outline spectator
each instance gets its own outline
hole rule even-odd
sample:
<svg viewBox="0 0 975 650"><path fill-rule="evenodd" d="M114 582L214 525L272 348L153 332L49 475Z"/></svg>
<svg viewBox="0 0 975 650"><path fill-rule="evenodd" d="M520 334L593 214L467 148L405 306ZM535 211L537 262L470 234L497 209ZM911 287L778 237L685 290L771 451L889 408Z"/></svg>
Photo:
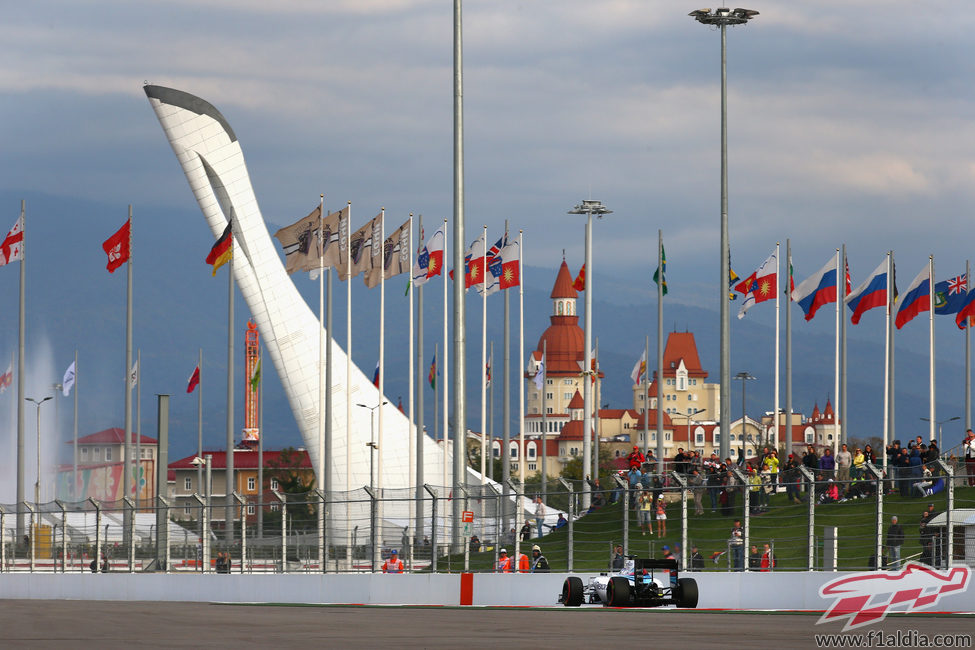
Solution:
<svg viewBox="0 0 975 650"><path fill-rule="evenodd" d="M219 551L215 560L215 572L219 574L225 573L224 567L225 567L224 553Z"/></svg>
<svg viewBox="0 0 975 650"><path fill-rule="evenodd" d="M837 501L840 497L838 485L832 478L829 478L823 491L820 495L818 500L818 504L824 504Z"/></svg>
<svg viewBox="0 0 975 650"><path fill-rule="evenodd" d="M807 450L802 459L803 464L815 474L819 469L819 458L812 446L808 446Z"/></svg>
<svg viewBox="0 0 975 650"><path fill-rule="evenodd" d="M664 545L662 548L662 559L667 560L676 560L676 558L668 545Z"/></svg>
<svg viewBox="0 0 975 650"><path fill-rule="evenodd" d="M850 479L850 471L852 464L852 455L848 449L847 444L842 444L841 449L835 456L835 463L837 478L841 483L847 483Z"/></svg>
<svg viewBox="0 0 975 650"><path fill-rule="evenodd" d="M852 461L851 478L861 478L865 469L866 456L860 448L856 447L852 456Z"/></svg>
<svg viewBox="0 0 975 650"><path fill-rule="evenodd" d="M871 444L866 444L863 449L863 453L866 462L876 465L877 461L876 455Z"/></svg>
<svg viewBox="0 0 975 650"><path fill-rule="evenodd" d="M749 561L749 570L758 570L761 568L762 556L759 552L756 545L752 545L750 550Z"/></svg>
<svg viewBox="0 0 975 650"><path fill-rule="evenodd" d="M914 440L908 443L908 450L916 449L920 449L922 445L922 438L919 434Z"/></svg>
<svg viewBox="0 0 975 650"><path fill-rule="evenodd" d="M614 550L614 554L611 566L613 571L617 571L623 569L625 562L625 557L623 553L623 549L622 545L617 545Z"/></svg>
<svg viewBox="0 0 975 650"><path fill-rule="evenodd" d="M889 552L890 567L895 569L899 566L901 546L904 544L904 532L902 527L898 522L898 516L891 516L891 525L888 527L886 544L888 548Z"/></svg>
<svg viewBox="0 0 975 650"><path fill-rule="evenodd" d="M696 467L692 469L688 482L691 488L695 506L695 515L704 515L704 509L703 505L705 489L705 481L699 470Z"/></svg>
<svg viewBox="0 0 975 650"><path fill-rule="evenodd" d="M966 468L968 478L967 482L969 486L975 486L975 434L972 429L968 429L963 444Z"/></svg>
<svg viewBox="0 0 975 650"><path fill-rule="evenodd" d="M537 537L542 537L543 533L543 525L546 512L546 508L541 499L541 497L536 497L535 501L536 533Z"/></svg>
<svg viewBox="0 0 975 650"><path fill-rule="evenodd" d="M653 530L651 518L652 512L652 502L648 491L641 491L637 503L637 516L638 525L641 530L641 534L645 536L649 532L652 536Z"/></svg>
<svg viewBox="0 0 975 650"><path fill-rule="evenodd" d="M830 477L835 473L836 465L835 459L830 449L826 448L824 451L823 455L819 460L819 469L825 476Z"/></svg>
<svg viewBox="0 0 975 650"><path fill-rule="evenodd" d="M103 553L102 557L101 570L102 573L109 573L109 562L106 555Z"/></svg>
<svg viewBox="0 0 975 650"><path fill-rule="evenodd" d="M776 560L768 543L765 543L763 552L760 563L761 571L766 572L771 571L776 565Z"/></svg>
<svg viewBox="0 0 975 650"><path fill-rule="evenodd" d="M523 525L520 531L520 540L523 542L527 542L531 537L531 525L527 520Z"/></svg>
<svg viewBox="0 0 975 650"><path fill-rule="evenodd" d="M799 484L801 476L799 469L799 463L794 454L789 454L784 470L782 473L782 479L785 484L787 499L797 504L801 502L799 496Z"/></svg>
<svg viewBox="0 0 975 650"><path fill-rule="evenodd" d="M656 512L657 528L657 534L659 538L665 537L667 533L666 530L666 503L664 499L658 499Z"/></svg>
<svg viewBox="0 0 975 650"><path fill-rule="evenodd" d="M499 573L511 573L512 571L511 558L508 557L507 552L505 548L501 548L499 551L499 555L495 571Z"/></svg>
<svg viewBox="0 0 975 650"><path fill-rule="evenodd" d="M729 540L729 545L731 550L732 560L732 567L734 571L742 571L744 568L744 546L743 533L740 520L735 520Z"/></svg>
<svg viewBox="0 0 975 650"><path fill-rule="evenodd" d="M927 454L924 458L925 463L932 463L938 460L940 456L940 451L936 441L932 440L928 445Z"/></svg>
<svg viewBox="0 0 975 650"><path fill-rule="evenodd" d="M761 507L761 495L762 479L753 468L748 470L749 496L749 509L752 515L759 511Z"/></svg>
<svg viewBox="0 0 975 650"><path fill-rule="evenodd" d="M677 473L682 474L686 474L687 470L686 463L687 457L684 452L683 448L678 448L677 452L674 458L674 469Z"/></svg>
<svg viewBox="0 0 975 650"><path fill-rule="evenodd" d="M558 519L555 525L556 530L564 526L568 523L563 513L560 512L558 515Z"/></svg>
<svg viewBox="0 0 975 650"><path fill-rule="evenodd" d="M530 571L532 573L547 573L551 571L547 560L541 553L541 548L537 545L532 546L532 557Z"/></svg>
<svg viewBox="0 0 975 650"><path fill-rule="evenodd" d="M780 462L776 450L772 449L767 457L766 456L765 462L768 466L769 470L769 483L770 487L769 491L772 495L776 493L779 480Z"/></svg>
<svg viewBox="0 0 975 650"><path fill-rule="evenodd" d="M705 461L706 464L710 462L711 464L706 467L706 473L705 482L707 486L708 494L712 513L716 513L719 503L719 499L721 491L721 477L719 472L720 464L716 459L716 455L712 453L710 461Z"/></svg>
<svg viewBox="0 0 975 650"><path fill-rule="evenodd" d="M638 467L631 467L628 473L628 482L630 499L629 506L631 508L635 507L636 497L641 484L642 473Z"/></svg>
<svg viewBox="0 0 975 650"><path fill-rule="evenodd" d="M469 545L471 553L475 553L479 552L481 547L481 543L477 535L473 535L470 539Z"/></svg>
<svg viewBox="0 0 975 650"><path fill-rule="evenodd" d="M920 561L930 566L934 566L934 532L928 525L930 518L930 510L925 510L921 515L921 519L919 525L919 539L921 550Z"/></svg>
<svg viewBox="0 0 975 650"><path fill-rule="evenodd" d="M403 573L404 567L402 560L399 559L397 549L391 549L389 557L382 565L382 573Z"/></svg>
<svg viewBox="0 0 975 650"><path fill-rule="evenodd" d="M633 445L633 451L627 456L628 465L631 470L635 469L639 471L639 469L646 460L645 456L639 450L638 445Z"/></svg>
<svg viewBox="0 0 975 650"><path fill-rule="evenodd" d="M428 536L424 536L423 543L423 544L425 547L429 547L431 544L431 542Z"/></svg>
<svg viewBox="0 0 975 650"><path fill-rule="evenodd" d="M703 556L700 553L697 546L692 546L690 560L690 570L695 571L701 571L705 568Z"/></svg>

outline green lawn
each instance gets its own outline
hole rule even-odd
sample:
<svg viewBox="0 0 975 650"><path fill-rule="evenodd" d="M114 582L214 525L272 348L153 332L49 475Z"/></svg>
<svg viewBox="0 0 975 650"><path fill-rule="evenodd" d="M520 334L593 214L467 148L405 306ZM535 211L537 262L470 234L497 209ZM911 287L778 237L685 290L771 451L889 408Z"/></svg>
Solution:
<svg viewBox="0 0 975 650"><path fill-rule="evenodd" d="M874 552L876 524L876 499L863 499L849 502L815 506L815 535L820 545L825 526L837 526L839 541L838 561L840 569L866 569L870 557ZM750 517L750 542L761 550L764 543L773 544L780 569L806 569L808 504L787 503L784 492L772 497L768 513ZM574 527L574 571L598 571L607 569L614 543L623 543L622 504L616 504L599 509L577 520ZM740 494L732 517L711 513L706 497L704 515L695 515L693 501L688 499L688 546L696 544L705 559L706 570L727 570L727 555L721 556L716 563L711 560L711 553L724 550L735 518L743 517ZM932 502L939 513L946 509L946 493L920 499L889 495L884 497L883 530L885 535L892 515L898 515L906 537L901 556L906 557L920 552L918 525L921 513ZM635 513L630 512L629 553L658 558L665 543L673 549L681 538L680 501L668 505L667 534L662 540L655 536L643 536L637 527ZM526 555L533 543L540 545L554 571L567 570L568 527L522 545ZM470 566L473 571L492 571L493 552L471 554ZM975 507L975 488L955 488L955 507ZM462 566L462 556L441 560L441 568ZM817 554L816 566L820 567L821 549Z"/></svg>

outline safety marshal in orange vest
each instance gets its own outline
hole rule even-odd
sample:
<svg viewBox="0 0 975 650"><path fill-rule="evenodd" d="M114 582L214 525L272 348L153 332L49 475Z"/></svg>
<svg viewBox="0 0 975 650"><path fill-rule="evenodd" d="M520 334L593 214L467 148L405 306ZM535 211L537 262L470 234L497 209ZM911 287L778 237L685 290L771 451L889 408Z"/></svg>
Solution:
<svg viewBox="0 0 975 650"><path fill-rule="evenodd" d="M508 557L506 549L502 548L499 551L499 556L496 567L496 572L503 573L512 573L512 562L510 557Z"/></svg>
<svg viewBox="0 0 975 650"><path fill-rule="evenodd" d="M404 564L398 557L398 553L396 549L391 549L389 558L383 563L382 568L383 573L403 573L404 569Z"/></svg>
<svg viewBox="0 0 975 650"><path fill-rule="evenodd" d="M518 560L518 573L530 573L530 563L528 558L524 553L519 553Z"/></svg>

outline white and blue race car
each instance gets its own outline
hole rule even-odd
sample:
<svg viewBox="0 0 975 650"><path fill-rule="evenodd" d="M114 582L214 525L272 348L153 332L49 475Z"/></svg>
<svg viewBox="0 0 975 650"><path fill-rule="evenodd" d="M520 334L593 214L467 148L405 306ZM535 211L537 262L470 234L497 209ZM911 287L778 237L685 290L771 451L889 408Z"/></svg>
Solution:
<svg viewBox="0 0 975 650"><path fill-rule="evenodd" d="M629 558L622 569L614 573L602 573L589 579L589 584L585 586L581 578L574 576L566 578L558 602L566 606L580 606L585 602L602 604L609 607L653 607L672 605L681 608L696 608L698 601L698 589L696 581L691 578L678 578L677 560L667 559L660 560Z"/></svg>

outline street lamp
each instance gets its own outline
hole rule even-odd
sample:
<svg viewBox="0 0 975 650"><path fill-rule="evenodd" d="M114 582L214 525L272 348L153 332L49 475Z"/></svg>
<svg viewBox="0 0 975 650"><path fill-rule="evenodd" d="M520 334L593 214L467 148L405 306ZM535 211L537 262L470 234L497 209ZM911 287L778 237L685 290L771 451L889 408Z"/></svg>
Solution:
<svg viewBox="0 0 975 650"><path fill-rule="evenodd" d="M583 478L591 469L592 402L592 382L588 380L592 370L592 290L591 286L592 270L592 218L594 214L599 218L613 212L596 200L587 199L573 208L567 214L587 214L585 237L585 303L584 326L584 366L582 375L584 388L583 451ZM590 505L590 491L589 484L583 481L583 508L588 509Z"/></svg>
<svg viewBox="0 0 975 650"><path fill-rule="evenodd" d="M684 417L687 421L687 437L689 448L692 442L690 435L690 423L694 415L705 411L706 409L700 408L702 409L697 409L690 413L686 415L678 413L671 414L673 416Z"/></svg>
<svg viewBox="0 0 975 650"><path fill-rule="evenodd" d="M746 381L757 379L746 372L739 372L734 378L742 381L742 415L740 435L740 459L744 459L745 429L746 407ZM722 438L722 445L723 447L724 438Z"/></svg>
<svg viewBox="0 0 975 650"><path fill-rule="evenodd" d="M36 407L37 450L36 452L37 458L37 476L35 484L35 506L40 502L40 494L39 489L41 474L41 449L40 426L40 408L43 403L53 398L53 396L47 396L39 400L32 398L25 398L25 400L34 403Z"/></svg>
<svg viewBox="0 0 975 650"><path fill-rule="evenodd" d="M949 422L959 420L961 416L954 416L956 417L949 418L945 420L937 421L935 423L938 429L938 433L937 442L940 454L941 450L943 438L942 435L942 424ZM920 420L930 422L930 418L922 417L921 416Z"/></svg>
<svg viewBox="0 0 975 650"><path fill-rule="evenodd" d="M378 450L378 446L374 439L374 413L380 406L388 404L388 400L371 407L358 402L357 406L364 408L370 411L370 442L365 445L370 448L370 489L374 488L374 472L373 465L374 451Z"/></svg>
<svg viewBox="0 0 975 650"><path fill-rule="evenodd" d="M758 14L757 10L717 8L713 12L709 9L692 11L689 15L702 24L720 27L721 35L721 222L720 249L721 263L719 285L720 327L720 363L719 420L722 433L721 440L721 457L727 457L730 453L730 359L730 308L727 295L730 270L728 222L727 126L726 26L743 24Z"/></svg>

